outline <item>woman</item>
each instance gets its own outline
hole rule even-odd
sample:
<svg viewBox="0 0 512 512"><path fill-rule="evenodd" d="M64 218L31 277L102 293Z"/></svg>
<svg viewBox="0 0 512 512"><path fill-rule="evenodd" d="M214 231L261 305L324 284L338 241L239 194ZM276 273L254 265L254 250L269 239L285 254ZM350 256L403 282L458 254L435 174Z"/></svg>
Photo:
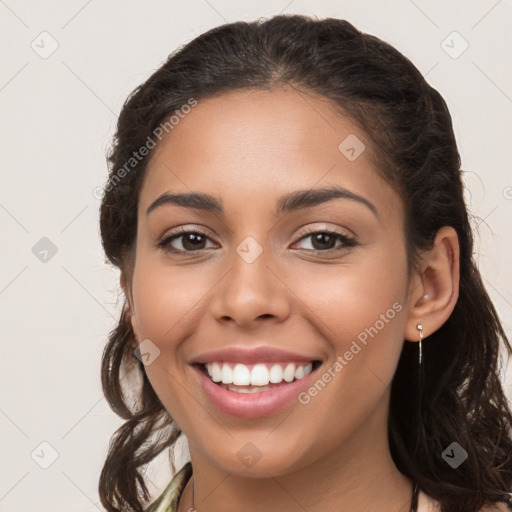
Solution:
<svg viewBox="0 0 512 512"><path fill-rule="evenodd" d="M101 208L101 235L108 260L119 268L126 304L105 350L102 368L103 390L114 411L128 421L114 435L100 479L101 501L108 511L140 510L150 498L144 480L144 467L185 434L191 459L147 511L246 511L347 510L475 512L481 510L506 510L512 502L512 415L498 376L500 340L512 351L472 257L473 239L463 196L459 156L446 103L405 56L380 39L360 32L346 21L281 15L262 22L228 24L206 32L170 56L166 63L132 94L123 107L109 158L111 169Z"/></svg>

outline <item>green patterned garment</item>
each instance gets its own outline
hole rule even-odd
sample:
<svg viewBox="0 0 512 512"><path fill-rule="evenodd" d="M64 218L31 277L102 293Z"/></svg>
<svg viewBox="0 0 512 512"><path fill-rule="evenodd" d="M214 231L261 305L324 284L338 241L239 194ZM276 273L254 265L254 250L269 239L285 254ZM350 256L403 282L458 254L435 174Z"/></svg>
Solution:
<svg viewBox="0 0 512 512"><path fill-rule="evenodd" d="M192 474L192 467L190 462L187 462L180 471L177 472L163 492L144 512L176 512L181 494L185 486Z"/></svg>

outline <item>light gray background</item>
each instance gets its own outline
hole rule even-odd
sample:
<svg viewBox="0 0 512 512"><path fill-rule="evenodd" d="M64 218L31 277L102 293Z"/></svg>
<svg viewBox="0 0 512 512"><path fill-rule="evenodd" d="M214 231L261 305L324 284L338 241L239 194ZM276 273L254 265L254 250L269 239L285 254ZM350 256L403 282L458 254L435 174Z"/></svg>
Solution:
<svg viewBox="0 0 512 512"><path fill-rule="evenodd" d="M158 67L172 50L210 28L232 20L251 20L279 13L303 13L346 18L359 28L389 41L410 58L446 99L452 114L469 192L468 197L478 231L477 256L490 293L510 337L512 305L510 257L512 250L510 231L512 203L511 148L512 101L511 97L512 7L511 0L453 1L398 0L390 1L230 1L224 0L162 1L92 0L42 1L0 0L0 42L1 168L0 213L2 260L0 267L1 357L0 364L0 512L100 511L97 483L111 434L121 422L109 409L101 392L99 366L107 334L114 327L119 310L118 273L104 264L98 229L98 201L93 190L104 183L107 171L104 157L121 106L128 94ZM32 251L43 236L49 238L58 250L43 263ZM152 466L153 492L158 493L171 476L166 465ZM465 42L451 32L457 31L470 46L455 59ZM52 461L52 449L59 456L46 470L39 467ZM58 49L50 56L44 55L58 42ZM510 388L510 370L506 376Z"/></svg>

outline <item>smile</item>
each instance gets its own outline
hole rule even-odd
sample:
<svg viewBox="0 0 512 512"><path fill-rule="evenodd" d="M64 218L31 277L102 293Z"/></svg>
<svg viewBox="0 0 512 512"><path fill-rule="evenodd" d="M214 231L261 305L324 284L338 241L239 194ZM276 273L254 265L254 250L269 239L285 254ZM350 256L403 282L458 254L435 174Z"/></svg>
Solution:
<svg viewBox="0 0 512 512"><path fill-rule="evenodd" d="M223 384L225 388L235 392L246 393L263 392L275 387L268 384L279 384L283 382L290 383L295 380L299 380L310 374L313 368L314 360L306 364L290 362L284 363L268 363L248 364L224 362L214 362L205 364L206 371L213 382Z"/></svg>
<svg viewBox="0 0 512 512"><path fill-rule="evenodd" d="M281 410L286 406L298 401L298 395L310 386L322 362L316 360L307 362L259 362L255 364L246 364L238 362L210 362L191 366L208 403L212 405L219 411L230 416L245 419L258 418L273 414Z"/></svg>

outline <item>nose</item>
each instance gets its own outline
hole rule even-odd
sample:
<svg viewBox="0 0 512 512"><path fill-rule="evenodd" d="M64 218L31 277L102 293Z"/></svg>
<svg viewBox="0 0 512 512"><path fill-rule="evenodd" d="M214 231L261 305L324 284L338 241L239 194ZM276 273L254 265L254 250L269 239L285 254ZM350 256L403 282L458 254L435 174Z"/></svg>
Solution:
<svg viewBox="0 0 512 512"><path fill-rule="evenodd" d="M209 304L210 312L218 322L233 323L242 328L249 329L272 323L279 323L285 320L290 315L291 303L291 292L286 283L286 279L273 258L269 257L270 249L265 249L252 261L244 256L243 252L233 252L229 268L214 290Z"/></svg>

